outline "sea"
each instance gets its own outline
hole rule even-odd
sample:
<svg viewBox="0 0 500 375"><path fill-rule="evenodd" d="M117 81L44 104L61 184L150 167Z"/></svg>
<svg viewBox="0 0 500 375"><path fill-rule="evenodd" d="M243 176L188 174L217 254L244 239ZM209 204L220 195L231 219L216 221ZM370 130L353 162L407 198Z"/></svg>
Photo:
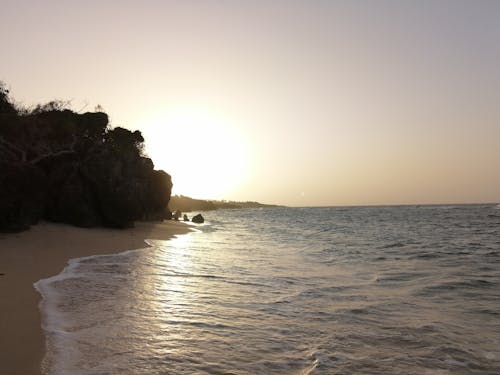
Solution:
<svg viewBox="0 0 500 375"><path fill-rule="evenodd" d="M42 368L45 374L408 374L500 374L500 205L463 205L287 208L283 207L205 212L206 223L193 226L194 232L166 241L147 239L151 247L115 254L72 259L61 274L37 282L35 286L42 296L41 310L47 341L47 354Z"/></svg>

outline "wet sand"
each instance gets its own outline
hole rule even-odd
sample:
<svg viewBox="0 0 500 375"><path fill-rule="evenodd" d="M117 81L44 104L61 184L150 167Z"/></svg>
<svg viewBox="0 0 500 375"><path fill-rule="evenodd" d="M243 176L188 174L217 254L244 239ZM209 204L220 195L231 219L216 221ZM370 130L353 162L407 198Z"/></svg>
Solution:
<svg viewBox="0 0 500 375"><path fill-rule="evenodd" d="M136 223L135 228L123 230L101 229L84 229L61 224L41 223L22 233L8 234L0 234L0 374L21 375L40 374L40 366L45 352L45 339L41 326L41 318L38 307L41 297L33 286L33 282L61 273L69 259L91 255L106 254L147 247L143 239L168 239L178 234L184 234L190 231L190 227L183 223L170 221L162 223Z"/></svg>

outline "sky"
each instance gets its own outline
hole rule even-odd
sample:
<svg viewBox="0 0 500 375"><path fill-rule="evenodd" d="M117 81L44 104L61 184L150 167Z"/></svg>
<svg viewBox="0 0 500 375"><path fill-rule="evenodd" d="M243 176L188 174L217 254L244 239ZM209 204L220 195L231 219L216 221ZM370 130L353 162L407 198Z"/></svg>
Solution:
<svg viewBox="0 0 500 375"><path fill-rule="evenodd" d="M0 78L10 89L13 98L26 106L57 99L70 100L74 111L92 111L100 104L110 116L112 125L141 130L146 140L146 151L156 166L171 174L175 193L200 198L248 200L296 206L500 202L500 1L472 0L398 0L350 1L294 0L212 1L122 0L52 1L0 0Z"/></svg>

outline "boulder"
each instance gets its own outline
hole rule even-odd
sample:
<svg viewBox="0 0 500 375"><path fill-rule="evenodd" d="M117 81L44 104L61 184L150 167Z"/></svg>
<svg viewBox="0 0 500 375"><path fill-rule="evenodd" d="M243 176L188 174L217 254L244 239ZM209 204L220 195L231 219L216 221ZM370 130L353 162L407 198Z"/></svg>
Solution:
<svg viewBox="0 0 500 375"><path fill-rule="evenodd" d="M202 215L200 214L198 214L194 216L193 217L191 221L195 223L204 223L204 219Z"/></svg>

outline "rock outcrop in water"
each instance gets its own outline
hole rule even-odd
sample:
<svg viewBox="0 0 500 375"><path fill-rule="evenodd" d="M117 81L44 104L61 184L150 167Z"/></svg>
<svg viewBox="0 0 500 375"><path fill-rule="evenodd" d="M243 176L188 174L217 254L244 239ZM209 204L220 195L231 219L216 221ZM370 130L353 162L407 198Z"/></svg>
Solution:
<svg viewBox="0 0 500 375"><path fill-rule="evenodd" d="M204 217L200 214L198 214L194 216L193 215L192 222L197 223L204 223Z"/></svg>
<svg viewBox="0 0 500 375"><path fill-rule="evenodd" d="M171 193L172 184L170 175L160 170L154 170L153 161L142 154L144 139L139 131L133 132L120 127L110 128L107 113L99 112L79 114L63 108L56 101L30 110L17 110L8 97L8 91L0 85L0 231L16 231L25 230L42 219L85 227L101 226L120 228L131 226L135 220L162 219L170 213L167 208Z"/></svg>

